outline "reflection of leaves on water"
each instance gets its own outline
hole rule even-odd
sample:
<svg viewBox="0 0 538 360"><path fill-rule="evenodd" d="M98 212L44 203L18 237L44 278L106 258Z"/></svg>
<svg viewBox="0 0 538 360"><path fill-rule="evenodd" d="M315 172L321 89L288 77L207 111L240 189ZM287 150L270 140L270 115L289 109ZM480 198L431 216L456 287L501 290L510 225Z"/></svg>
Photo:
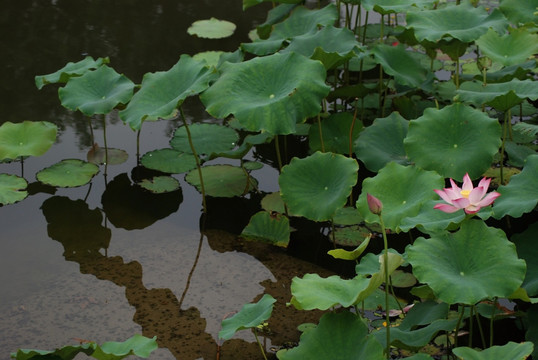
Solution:
<svg viewBox="0 0 538 360"><path fill-rule="evenodd" d="M164 194L153 194L132 183L127 174L123 173L118 175L108 184L106 189L102 196L103 209L109 220L115 227L129 230L136 229L142 229L151 225L158 220L164 218L177 211L183 199L181 190L176 191Z"/></svg>
<svg viewBox="0 0 538 360"><path fill-rule="evenodd" d="M102 226L103 218L101 212L97 209L90 210L87 203L81 200L72 200L66 197L60 196L54 196L44 201L41 208L48 223L47 229L49 237L60 242L64 248L64 256L68 259L80 252L84 253L99 252L99 250L108 248L111 236L110 230Z"/></svg>

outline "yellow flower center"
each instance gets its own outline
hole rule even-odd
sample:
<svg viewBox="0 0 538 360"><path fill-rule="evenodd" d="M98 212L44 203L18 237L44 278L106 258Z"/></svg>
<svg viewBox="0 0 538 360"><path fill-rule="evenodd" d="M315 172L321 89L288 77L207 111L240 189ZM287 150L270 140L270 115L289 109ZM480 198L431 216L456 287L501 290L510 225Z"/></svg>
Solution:
<svg viewBox="0 0 538 360"><path fill-rule="evenodd" d="M468 198L471 191L469 190L461 190L460 193L464 198Z"/></svg>

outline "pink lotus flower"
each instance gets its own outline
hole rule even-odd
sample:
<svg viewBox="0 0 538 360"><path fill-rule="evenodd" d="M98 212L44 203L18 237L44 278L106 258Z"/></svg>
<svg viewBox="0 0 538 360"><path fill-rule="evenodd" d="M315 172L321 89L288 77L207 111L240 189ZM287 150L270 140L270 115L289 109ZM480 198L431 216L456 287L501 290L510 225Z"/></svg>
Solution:
<svg viewBox="0 0 538 360"><path fill-rule="evenodd" d="M477 212L483 207L491 205L497 197L501 195L500 193L493 191L486 195L491 179L485 177L480 181L478 186L474 188L468 173L464 175L462 188L457 186L451 178L450 180L452 187L441 190L434 190L447 204L436 204L433 209L438 209L447 213L452 213L462 209L468 214L473 214Z"/></svg>

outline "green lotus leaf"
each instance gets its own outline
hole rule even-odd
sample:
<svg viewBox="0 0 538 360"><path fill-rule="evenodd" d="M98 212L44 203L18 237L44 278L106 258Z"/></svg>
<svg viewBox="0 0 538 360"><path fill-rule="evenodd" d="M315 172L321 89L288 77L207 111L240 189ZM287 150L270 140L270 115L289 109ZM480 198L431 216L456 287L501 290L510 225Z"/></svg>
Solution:
<svg viewBox="0 0 538 360"><path fill-rule="evenodd" d="M274 2L276 1L270 0L243 0L243 10L249 9L248 8L264 2ZM289 4L297 4L301 2L301 0L278 0L275 2Z"/></svg>
<svg viewBox="0 0 538 360"><path fill-rule="evenodd" d="M38 89L41 89L44 85L52 83L64 83L68 82L71 77L81 76L86 72L93 69L96 69L104 64L109 63L109 58L99 58L95 60L90 56L86 56L84 59L75 63L71 62L67 63L63 68L53 73L45 75L39 75L35 77L35 83Z"/></svg>
<svg viewBox="0 0 538 360"><path fill-rule="evenodd" d="M364 220L361 215L355 207L350 206L346 206L346 207L338 209L334 215L332 220L335 225L355 225L360 223Z"/></svg>
<svg viewBox="0 0 538 360"><path fill-rule="evenodd" d="M60 187L76 187L84 185L90 182L91 179L98 173L99 169L97 165L77 159L65 159L51 166L40 171L36 174L36 178L41 182L48 185Z"/></svg>
<svg viewBox="0 0 538 360"><path fill-rule="evenodd" d="M430 300L414 304L400 324L398 328L401 330L411 330L421 326L429 324L436 320L446 319L449 313L449 304L441 302L442 303Z"/></svg>
<svg viewBox="0 0 538 360"><path fill-rule="evenodd" d="M503 13L508 19L511 23L516 25L530 23L537 23L535 11L538 7L538 0L529 0L523 2L519 0L501 0L499 6L500 9Z"/></svg>
<svg viewBox="0 0 538 360"><path fill-rule="evenodd" d="M270 317L276 300L270 294L264 294L262 298L257 303L245 304L239 312L233 316L222 321L221 328L218 335L219 339L228 340L238 331L255 327L262 324Z"/></svg>
<svg viewBox="0 0 538 360"><path fill-rule="evenodd" d="M97 114L106 114L110 112L119 104L127 104L132 97L135 86L133 82L123 75L118 74L115 70L103 64L96 70L86 72L81 76L70 79L65 87L59 89L58 91L62 106L74 111L78 110L87 116L91 116Z"/></svg>
<svg viewBox="0 0 538 360"><path fill-rule="evenodd" d="M19 157L26 156L42 156L52 145L56 139L57 129L56 125L45 121L34 122L30 121L25 121L21 123L14 123L7 121L0 126L0 161L8 159L13 160Z"/></svg>
<svg viewBox="0 0 538 360"><path fill-rule="evenodd" d="M95 143L87 154L87 158L88 162L93 163L98 165L107 163L109 165L116 165L121 164L126 162L128 158L128 154L125 150L112 148L105 149L100 147Z"/></svg>
<svg viewBox="0 0 538 360"><path fill-rule="evenodd" d="M203 181L204 183L205 194L209 196L220 197L231 197L244 195L257 186L255 179L248 175L242 168L229 165L210 165L201 168ZM189 172L186 176L186 181L201 191L201 185L198 170L196 169Z"/></svg>
<svg viewBox="0 0 538 360"><path fill-rule="evenodd" d="M288 18L281 22L274 25L271 35L265 40L259 40L252 43L246 43L241 45L242 50L258 55L267 55L275 52L279 50L285 40L291 39L295 37L311 33L317 32L320 26L326 26L334 24L338 17L338 13L335 4L331 3L322 9L310 10L303 6L298 7L294 9Z"/></svg>
<svg viewBox="0 0 538 360"><path fill-rule="evenodd" d="M347 198L351 192L352 188L356 183L357 179L358 164L355 160L338 154L317 152L304 159L293 158L289 164L283 167L279 177L280 191L283 199L292 213L298 216L302 216L315 221L323 221L331 219L337 210L345 205Z"/></svg>
<svg viewBox="0 0 538 360"><path fill-rule="evenodd" d="M364 226L354 225L353 226L337 227L329 233L330 238L332 243L342 246L349 247L353 247L363 243L365 238L371 235L370 230ZM358 213L356 209L354 210Z"/></svg>
<svg viewBox="0 0 538 360"><path fill-rule="evenodd" d="M514 360L525 360L533 352L534 346L532 342L514 343L516 342L509 342L502 346L497 345L480 351L469 347L459 347L452 349L453 352L459 359L472 360L507 359Z"/></svg>
<svg viewBox="0 0 538 360"><path fill-rule="evenodd" d="M440 300L450 304L460 303L469 305L473 305L482 300L497 297L508 297L518 289L524 280L526 268L525 261L518 258L514 244L508 240L502 230L488 227L482 220L467 220L462 223L460 229L453 233L440 233L428 239L421 237L415 240L414 244L406 249L408 260L413 268L413 273L418 280L429 285Z"/></svg>
<svg viewBox="0 0 538 360"><path fill-rule="evenodd" d="M386 15L392 13L405 13L414 8L411 7L422 8L431 8L434 2L434 0L370 0L361 0L360 3L364 8L365 10L378 12L379 14Z"/></svg>
<svg viewBox="0 0 538 360"><path fill-rule="evenodd" d="M363 130L354 144L354 152L370 171L377 172L387 164L392 161L402 165L409 164L404 146L404 140L407 135L409 125L409 121L405 120L399 113L393 112L388 117L375 119L372 125Z"/></svg>
<svg viewBox="0 0 538 360"><path fill-rule="evenodd" d="M278 246L287 247L290 239L290 232L289 221L287 217L280 214L273 215L266 211L260 211L252 216L247 226L245 227L240 236L246 239L269 243Z"/></svg>
<svg viewBox="0 0 538 360"><path fill-rule="evenodd" d="M317 273L305 274L302 278L296 277L292 278L291 291L293 296L290 303L299 310L314 310L312 309L326 310L332 307L337 306L349 307L356 303L359 293L368 287L370 280L362 276L357 276L351 279L343 279L336 275L325 278L320 277Z"/></svg>
<svg viewBox="0 0 538 360"><path fill-rule="evenodd" d="M335 249L328 251L328 254L337 259L350 260L354 260L358 259L365 250L368 245L371 238L371 234L368 234L368 236L362 238L362 243L353 250L349 251L344 249Z"/></svg>
<svg viewBox="0 0 538 360"><path fill-rule="evenodd" d="M516 234L512 236L511 240L516 246L517 252L520 257L526 261L527 266L527 270L524 282L521 286L526 290L528 296L538 296L538 247L536 247L536 239L538 239L538 223L536 222L529 226L526 230L521 233Z"/></svg>
<svg viewBox="0 0 538 360"><path fill-rule="evenodd" d="M495 108L499 111L506 111L518 104L527 98L534 100L538 99L538 83L529 79L525 80L512 79L510 82L488 84L484 86L482 82L476 81L462 83L460 88L456 91L459 95L460 100L471 103L478 106L485 104L489 105Z"/></svg>
<svg viewBox="0 0 538 360"><path fill-rule="evenodd" d="M459 223L465 219L465 213L462 211L451 213L446 213L434 208L435 205L441 201L436 200L431 200L424 203L417 215L413 217L408 217L403 219L400 225L400 229L405 232L416 227L423 232L429 233L430 232L434 232L446 229Z"/></svg>
<svg viewBox="0 0 538 360"><path fill-rule="evenodd" d="M165 148L151 151L143 155L140 161L143 166L147 168L173 174L184 173L196 168L196 160L192 154L180 152L174 149L169 149Z"/></svg>
<svg viewBox="0 0 538 360"><path fill-rule="evenodd" d="M11 204L15 203L24 199L28 196L28 192L23 190L27 188L28 184L24 178L9 174L5 174L1 173L0 176L0 204L5 205Z"/></svg>
<svg viewBox="0 0 538 360"><path fill-rule="evenodd" d="M267 131L273 134L290 134L295 132L297 123L301 123L307 118L317 115L321 108L321 100L329 93L329 88L325 83L326 71L320 62L308 59L295 53L288 54L276 54L264 57L260 57L240 63L226 63L221 66L221 75L213 85L200 96L206 107L206 111L218 118L225 118L232 113L246 130L257 131Z"/></svg>
<svg viewBox="0 0 538 360"><path fill-rule="evenodd" d="M423 115L417 119L410 121L408 133L404 141L404 145L410 160L423 169L434 170L445 177L460 179L467 173L474 180L489 168L494 156L498 151L501 144L501 128L497 120L489 117L481 111L459 103L455 103L440 110L433 108L426 109Z"/></svg>
<svg viewBox="0 0 538 360"><path fill-rule="evenodd" d="M239 137L238 133L232 128L215 124L196 123L189 126L189 129L193 145L198 155L204 154L208 156L214 153L219 153L228 151L235 147L238 141ZM187 134L186 128L182 126L176 129L170 143L171 147L179 151L191 154L192 152Z"/></svg>
<svg viewBox="0 0 538 360"><path fill-rule="evenodd" d="M285 213L285 205L280 195L280 192L275 192L265 195L261 201L261 207L265 210L269 212Z"/></svg>
<svg viewBox="0 0 538 360"><path fill-rule="evenodd" d="M349 112L337 112L339 113L334 113L321 121L321 132L323 139L324 151L350 155L350 146L352 149L352 143L357 139L362 128L362 124L354 118L353 114ZM309 132L309 147L312 152L318 151L322 151L319 126L311 126Z"/></svg>
<svg viewBox="0 0 538 360"><path fill-rule="evenodd" d="M428 344L435 336L435 335L441 331L451 331L455 329L458 321L457 317L456 319L439 319L434 321L428 325L414 330L407 329L403 330L398 327L392 327L390 331L391 345L404 349L417 350ZM377 341L384 347L386 343L386 329L383 328L373 334Z"/></svg>
<svg viewBox="0 0 538 360"><path fill-rule="evenodd" d="M106 189L102 195L101 200L103 210L106 214L107 218L116 228L120 228L128 230L139 229L143 229L147 227L177 211L180 205L183 200L182 193L180 189L172 193L160 194L155 194L145 190L131 181L126 173L118 174L112 181L107 184ZM135 168L135 171L140 169Z"/></svg>
<svg viewBox="0 0 538 360"><path fill-rule="evenodd" d="M182 55L177 63L169 70L164 72L148 73L144 75L140 90L133 96L126 109L119 112L119 116L125 123L129 124L132 129L137 130L141 128L143 121L154 121L160 119L169 119L175 117L178 108L188 96L195 95L203 91L209 86L209 82L213 80L217 75L214 71L210 70L204 63L193 60L189 55Z"/></svg>
<svg viewBox="0 0 538 360"><path fill-rule="evenodd" d="M403 45L395 46L391 46L383 44L379 44L373 47L372 52L377 62L383 66L383 71L388 74L394 77L395 81L400 84L416 88L420 88L427 91L431 91L434 75L432 71L427 67L423 66L424 61L419 58L427 58L427 56L416 52L407 51Z"/></svg>
<svg viewBox="0 0 538 360"><path fill-rule="evenodd" d="M523 167L525 163L527 157L531 155L536 154L536 151L530 147L525 145L516 144L515 142L511 141L505 141L505 152L508 156L508 162L511 166L518 167Z"/></svg>
<svg viewBox="0 0 538 360"><path fill-rule="evenodd" d="M423 204L433 199L438 199L433 189L440 189L444 187L444 179L439 175L432 171L426 171L413 166L404 166L391 162L381 169L375 177L364 179L362 186L362 192L357 201L356 206L365 219L369 223L379 223L378 216L371 213L367 203L367 195L368 193L378 198L383 204L383 209L382 214L385 226L394 231L401 231L400 227L404 219L408 217L413 217L417 215Z"/></svg>
<svg viewBox="0 0 538 360"><path fill-rule="evenodd" d="M498 33L491 29L477 40L476 43L479 47L481 53L489 57L492 61L497 62L505 66L516 65L524 62L533 55L538 52L538 35L529 33L527 29L523 28L519 29L512 29L509 34L505 34L501 36Z"/></svg>
<svg viewBox="0 0 538 360"><path fill-rule="evenodd" d="M357 53L360 52L361 46L352 31L346 28L339 28L329 25L317 32L297 36L292 39L290 44L284 49L280 53L295 52L312 59L321 61L325 66L326 69L332 69L342 64L347 61ZM338 38L338 42L333 40Z"/></svg>
<svg viewBox="0 0 538 360"><path fill-rule="evenodd" d="M208 20L200 20L193 22L191 26L186 30L190 35L194 35L201 38L218 39L225 38L231 36L234 32L237 26L233 23L225 20L220 20L212 17Z"/></svg>
<svg viewBox="0 0 538 360"><path fill-rule="evenodd" d="M392 286L397 287L403 288L410 287L414 286L417 282L415 277L410 273L400 270L395 270L391 275L391 282Z"/></svg>
<svg viewBox="0 0 538 360"><path fill-rule="evenodd" d="M379 286L385 282L385 258L384 254L378 255L378 265L377 272L373 273L369 279L368 286L364 289L362 289L358 295L356 300L356 304L360 302L365 301ZM387 268L389 276L401 265L405 262L403 258L399 253L389 251L387 255L388 263Z"/></svg>
<svg viewBox="0 0 538 360"><path fill-rule="evenodd" d="M487 32L490 27L499 33L503 33L508 24L506 19L498 9L494 9L490 14L482 7L473 7L469 1L465 1L458 5L451 3L441 9L417 11L412 11L408 12L406 18L408 27L413 28L416 39L420 42L424 40L435 42L447 36L460 40L461 42L468 43L474 41Z"/></svg>
<svg viewBox="0 0 538 360"><path fill-rule="evenodd" d="M171 192L178 190L180 188L180 184L178 180L170 176L157 176L150 179L144 179L138 183L139 186L154 193L159 194Z"/></svg>
<svg viewBox="0 0 538 360"><path fill-rule="evenodd" d="M205 52L200 52L192 56L193 60L200 62L205 62L208 67L217 67L219 64L220 59L223 54L229 54L231 53L226 53L222 51L203 51Z"/></svg>
<svg viewBox="0 0 538 360"><path fill-rule="evenodd" d="M137 334L123 342L105 342L100 346L96 346L95 352L91 356L97 359L108 360L118 360L128 356L133 355L144 358L148 358L151 352L157 349L158 346L155 335L153 338L148 338L138 334Z"/></svg>
<svg viewBox="0 0 538 360"><path fill-rule="evenodd" d="M300 338L299 346L277 354L278 359L283 360L326 359L351 360L359 359L364 360L384 360L383 347L374 339L368 335L368 327L359 316L348 312L342 312L340 313L329 313L325 314L321 317L318 325L313 329L303 332Z"/></svg>
<svg viewBox="0 0 538 360"><path fill-rule="evenodd" d="M536 185L536 180L538 177L538 155L532 155L527 158L526 163L521 173L512 176L508 185L503 185L498 188L498 192L502 194L495 202L492 208L494 218L499 219L506 215L514 217L519 217L523 214L533 211L538 202L538 188Z"/></svg>

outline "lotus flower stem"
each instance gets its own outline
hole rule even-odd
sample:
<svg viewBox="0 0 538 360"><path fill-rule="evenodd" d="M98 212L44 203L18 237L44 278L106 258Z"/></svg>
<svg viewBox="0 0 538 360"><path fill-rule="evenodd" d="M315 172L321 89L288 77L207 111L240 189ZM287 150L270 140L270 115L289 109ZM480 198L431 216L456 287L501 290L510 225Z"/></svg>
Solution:
<svg viewBox="0 0 538 360"><path fill-rule="evenodd" d="M182 107L179 107L180 113L184 124L188 139L191 150L195 159L199 175L200 181L200 189L202 194L203 212L205 215L207 212L206 200L205 189L203 179L200 162L196 151L193 144L191 135Z"/></svg>
<svg viewBox="0 0 538 360"><path fill-rule="evenodd" d="M264 348L263 347L261 344L257 335L257 331L254 327L253 329L253 332L257 342L260 348L260 350L265 360L267 360L267 359Z"/></svg>
<svg viewBox="0 0 538 360"><path fill-rule="evenodd" d="M471 348L472 348L473 329L473 320L474 310L474 306L470 306L469 325L469 330L468 347Z"/></svg>
<svg viewBox="0 0 538 360"><path fill-rule="evenodd" d="M140 155L140 141L141 127L137 132L136 145L136 149L137 165L139 165Z"/></svg>
<svg viewBox="0 0 538 360"><path fill-rule="evenodd" d="M454 341L454 348L458 346L458 335L461 323L463 318L465 307L465 305L461 305L460 315L459 315L455 330Z"/></svg>
<svg viewBox="0 0 538 360"><path fill-rule="evenodd" d="M275 145L276 153L279 169L279 173L281 172L282 168L282 162L280 150L279 139L279 135L275 135L274 139Z"/></svg>
<svg viewBox="0 0 538 360"><path fill-rule="evenodd" d="M324 143L322 129L320 115L319 113L317 116L318 129L320 138L321 150L323 152L325 152L325 148Z"/></svg>
<svg viewBox="0 0 538 360"><path fill-rule="evenodd" d="M473 307L475 310L475 315L477 322L478 327L482 343L483 348L485 348L487 347L484 334L482 325L480 321L480 316L477 310L475 305L473 305Z"/></svg>
<svg viewBox="0 0 538 360"><path fill-rule="evenodd" d="M385 285L385 311L386 333L386 353L387 359L391 358L390 350L391 346L390 339L390 325L389 302L389 285L388 262L388 244L385 227L381 213L378 214L378 215L382 232L384 244L384 263Z"/></svg>

